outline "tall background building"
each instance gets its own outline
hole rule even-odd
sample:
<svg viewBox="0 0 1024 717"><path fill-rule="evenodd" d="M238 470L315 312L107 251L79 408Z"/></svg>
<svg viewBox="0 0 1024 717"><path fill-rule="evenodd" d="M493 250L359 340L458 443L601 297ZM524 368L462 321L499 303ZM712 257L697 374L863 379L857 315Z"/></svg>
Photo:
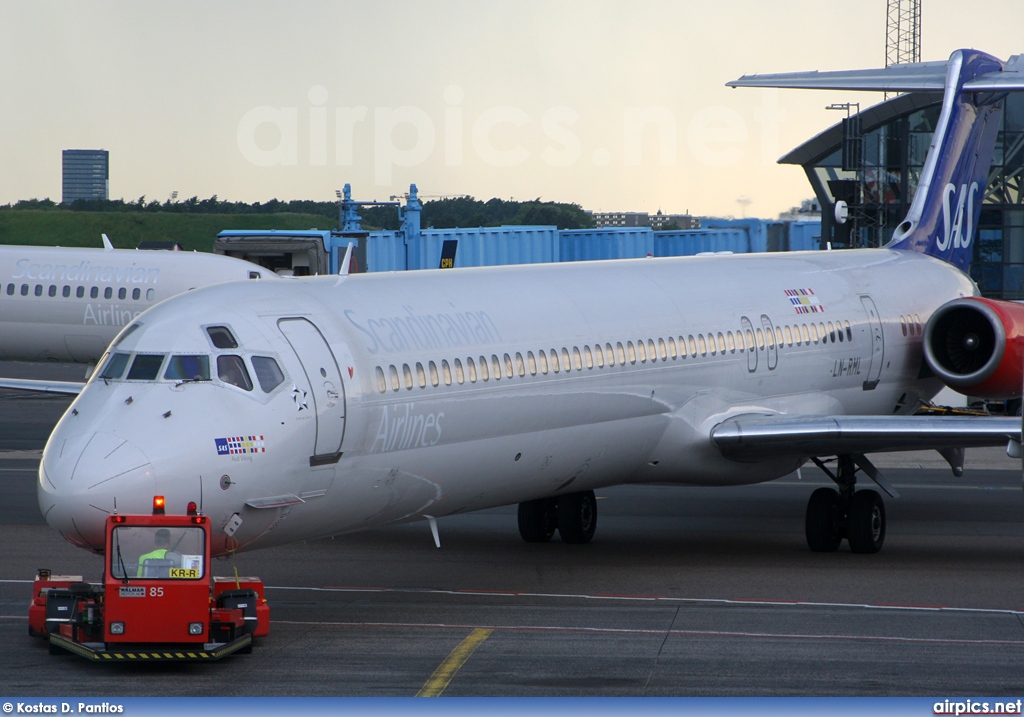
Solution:
<svg viewBox="0 0 1024 717"><path fill-rule="evenodd" d="M659 209L656 214L650 214L646 212L587 212L593 217L596 228L619 227L650 227L656 231L670 229L679 230L700 229L700 219L687 214L663 214Z"/></svg>
<svg viewBox="0 0 1024 717"><path fill-rule="evenodd" d="M107 200L109 191L109 153L105 150L68 149L62 151L62 203L70 203L80 199L93 200L98 199Z"/></svg>

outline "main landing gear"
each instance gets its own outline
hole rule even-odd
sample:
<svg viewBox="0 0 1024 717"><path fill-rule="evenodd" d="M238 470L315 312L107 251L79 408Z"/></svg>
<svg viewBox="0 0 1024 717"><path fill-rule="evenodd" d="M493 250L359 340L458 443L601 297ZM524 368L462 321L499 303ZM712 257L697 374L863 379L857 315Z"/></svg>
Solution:
<svg viewBox="0 0 1024 717"><path fill-rule="evenodd" d="M596 499L592 490L550 498L539 499L520 503L518 510L518 523L521 536L524 541L534 543L550 541L557 529L563 542L573 544L584 544L590 542L596 529L597 513Z"/></svg>
<svg viewBox="0 0 1024 717"><path fill-rule="evenodd" d="M811 550L815 552L835 552L844 538L848 541L851 551L855 553L877 553L884 543L886 527L885 507L881 496L874 490L855 491L857 465L851 455L838 456L838 471L835 475L817 459L811 459L835 481L839 489L819 488L812 493L807 506L805 522L806 539ZM862 459L873 473L875 469L862 457L857 457Z"/></svg>

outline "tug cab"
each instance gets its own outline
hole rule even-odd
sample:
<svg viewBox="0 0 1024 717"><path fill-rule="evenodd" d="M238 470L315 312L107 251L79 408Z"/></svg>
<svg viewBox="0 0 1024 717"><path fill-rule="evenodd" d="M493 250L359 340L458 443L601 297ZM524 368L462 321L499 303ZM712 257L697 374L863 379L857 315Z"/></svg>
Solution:
<svg viewBox="0 0 1024 717"><path fill-rule="evenodd" d="M29 633L48 639L51 654L69 651L95 661L193 661L214 660L236 652L251 652L254 638L269 634L269 610L259 578L213 578L211 572L210 518L197 512L195 504L190 502L184 515L166 515L163 496L155 496L153 515L109 515L106 522L103 583L83 582L80 576L54 576L47 568L37 571L29 614Z"/></svg>

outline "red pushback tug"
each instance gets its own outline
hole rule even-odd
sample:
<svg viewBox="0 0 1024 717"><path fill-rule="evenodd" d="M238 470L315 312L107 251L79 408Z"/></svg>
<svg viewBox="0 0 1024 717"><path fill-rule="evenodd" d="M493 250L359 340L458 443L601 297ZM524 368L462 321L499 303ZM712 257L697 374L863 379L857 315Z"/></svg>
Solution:
<svg viewBox="0 0 1024 717"><path fill-rule="evenodd" d="M83 582L80 576L56 576L41 568L34 582L34 597L29 609L29 634L48 638L51 655L67 650L97 662L212 661L236 652L251 652L254 638L269 634L269 613L262 582L256 578L211 578L211 552L210 519L197 513L195 503L189 503L187 515L165 515L163 497L155 496L152 516L110 515L106 522L104 579L102 584Z"/></svg>

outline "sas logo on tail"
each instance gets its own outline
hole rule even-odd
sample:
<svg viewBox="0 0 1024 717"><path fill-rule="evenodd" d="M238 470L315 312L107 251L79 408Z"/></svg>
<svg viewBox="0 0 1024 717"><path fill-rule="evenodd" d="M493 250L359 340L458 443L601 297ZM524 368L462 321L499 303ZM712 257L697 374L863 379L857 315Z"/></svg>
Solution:
<svg viewBox="0 0 1024 717"><path fill-rule="evenodd" d="M954 184L948 183L943 192L943 232L936 239L936 246L939 251L945 251L951 247L955 249L965 248L970 245L973 235L973 223L975 200L978 190L978 182L973 182L968 190L967 184L961 186L959 192ZM953 214L954 208L955 202L955 215ZM955 194L959 195L954 199Z"/></svg>

